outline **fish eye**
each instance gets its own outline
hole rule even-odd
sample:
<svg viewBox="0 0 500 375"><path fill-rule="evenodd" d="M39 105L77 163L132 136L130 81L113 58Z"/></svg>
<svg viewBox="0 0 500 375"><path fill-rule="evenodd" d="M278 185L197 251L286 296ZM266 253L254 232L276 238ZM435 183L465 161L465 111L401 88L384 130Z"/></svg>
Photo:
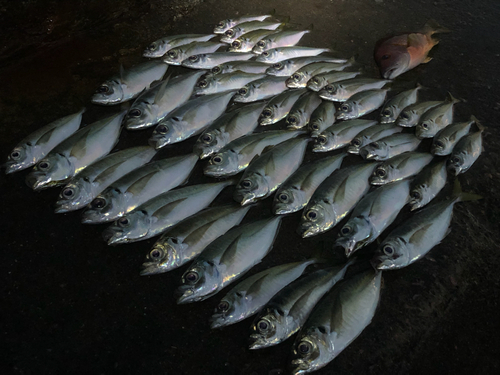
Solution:
<svg viewBox="0 0 500 375"><path fill-rule="evenodd" d="M391 115L391 113L389 109L385 109L382 113L383 116L387 116L387 117Z"/></svg>
<svg viewBox="0 0 500 375"><path fill-rule="evenodd" d="M319 79L315 78L313 78L311 79L312 83L317 84L319 84Z"/></svg>
<svg viewBox="0 0 500 375"><path fill-rule="evenodd" d="M257 46L261 48L263 48L267 45L266 44L265 42L261 40L262 41L257 42Z"/></svg>
<svg viewBox="0 0 500 375"><path fill-rule="evenodd" d="M185 280L190 283L194 283L198 281L199 277L198 273L194 271L189 271L185 276Z"/></svg>
<svg viewBox="0 0 500 375"><path fill-rule="evenodd" d="M195 62L199 60L199 56L197 55L193 55L188 58L190 60L188 61Z"/></svg>
<svg viewBox="0 0 500 375"><path fill-rule="evenodd" d="M211 73L217 74L221 72L221 68L218 66L214 66L216 67L213 67L211 71L213 72Z"/></svg>
<svg viewBox="0 0 500 375"><path fill-rule="evenodd" d="M148 46L148 48L151 52L152 51L156 49L157 48L157 44L154 42L152 43Z"/></svg>
<svg viewBox="0 0 500 375"><path fill-rule="evenodd" d="M218 311L222 312L226 312L229 308L229 303L226 301L222 301L218 304L217 309Z"/></svg>
<svg viewBox="0 0 500 375"><path fill-rule="evenodd" d="M264 331L268 330L269 326L269 323L265 320L260 320L257 324L257 326L260 331Z"/></svg>
<svg viewBox="0 0 500 375"><path fill-rule="evenodd" d="M421 124L422 128L427 129L428 129L429 125L428 123L423 123Z"/></svg>
<svg viewBox="0 0 500 375"><path fill-rule="evenodd" d="M130 223L130 221L127 217L123 217L119 219L118 218L118 222L119 226L123 227L127 227Z"/></svg>
<svg viewBox="0 0 500 375"><path fill-rule="evenodd" d="M300 354L306 354L310 352L311 348L311 347L310 343L303 341L298 346L298 350Z"/></svg>
<svg viewBox="0 0 500 375"><path fill-rule="evenodd" d="M177 56L177 52L174 50L172 50L167 53L168 57L172 58L176 58Z"/></svg>
<svg viewBox="0 0 500 375"><path fill-rule="evenodd" d="M435 141L434 143L436 147L443 148L445 147L444 143L441 141Z"/></svg>
<svg viewBox="0 0 500 375"><path fill-rule="evenodd" d="M231 29L227 30L226 29L225 34L226 36L231 37L234 35L234 31Z"/></svg>
<svg viewBox="0 0 500 375"><path fill-rule="evenodd" d="M403 119L409 119L409 115L406 113L404 112L399 116Z"/></svg>
<svg viewBox="0 0 500 375"><path fill-rule="evenodd" d="M157 125L156 132L162 134L166 134L168 130L168 127L165 125L159 125L158 127Z"/></svg>
<svg viewBox="0 0 500 375"><path fill-rule="evenodd" d="M351 143L353 146L359 146L361 145L361 141L358 139L353 139Z"/></svg>
<svg viewBox="0 0 500 375"><path fill-rule="evenodd" d="M421 194L417 191L412 191L410 195L411 197L412 198L416 200L420 200L421 198Z"/></svg>
<svg viewBox="0 0 500 375"><path fill-rule="evenodd" d="M222 21L218 23L217 26L222 28L223 26L224 28L224 24L225 25L223 21Z"/></svg>
<svg viewBox="0 0 500 375"><path fill-rule="evenodd" d="M142 112L141 110L137 109L132 109L129 113L129 117L137 117L141 116Z"/></svg>
<svg viewBox="0 0 500 375"><path fill-rule="evenodd" d="M218 155L214 155L216 156L213 156L211 160L213 164L218 164L222 163L222 157Z"/></svg>
<svg viewBox="0 0 500 375"><path fill-rule="evenodd" d="M341 110L345 112L349 110L349 106L347 105L342 105L341 108Z"/></svg>
<svg viewBox="0 0 500 375"><path fill-rule="evenodd" d="M341 234L344 235L345 235L349 234L352 230L353 229L349 226L345 225L341 230Z"/></svg>
<svg viewBox="0 0 500 375"><path fill-rule="evenodd" d="M272 115L272 111L269 109L264 109L262 113L263 116L266 117L271 117Z"/></svg>
<svg viewBox="0 0 500 375"><path fill-rule="evenodd" d="M200 80L198 83L198 87L204 88L208 86L208 82L205 80Z"/></svg>
<svg viewBox="0 0 500 375"><path fill-rule="evenodd" d="M383 55L381 59L384 60L385 60L389 59L391 55L389 55L385 54L387 55Z"/></svg>
<svg viewBox="0 0 500 375"><path fill-rule="evenodd" d="M283 68L283 64L281 63L275 63L277 64L273 64L272 67L276 69L281 69Z"/></svg>
<svg viewBox="0 0 500 375"><path fill-rule="evenodd" d="M381 147L380 148L380 143L378 142L372 142L371 144L372 148L376 149L380 149Z"/></svg>
<svg viewBox="0 0 500 375"><path fill-rule="evenodd" d="M11 159L16 160L18 160L19 159L21 155L20 151L16 151L18 150L14 151L10 154Z"/></svg>
<svg viewBox="0 0 500 375"><path fill-rule="evenodd" d="M288 194L284 193L281 193L279 196L279 200L284 203L286 203L288 200L289 199Z"/></svg>
<svg viewBox="0 0 500 375"><path fill-rule="evenodd" d="M389 245L385 245L382 249L385 254L389 256L391 256L394 252L394 251L393 247Z"/></svg>
<svg viewBox="0 0 500 375"><path fill-rule="evenodd" d="M69 187L64 189L63 188L62 195L65 198L69 198L73 197L74 193L74 189Z"/></svg>
<svg viewBox="0 0 500 375"><path fill-rule="evenodd" d="M306 217L311 220L314 221L317 217L317 212L313 210L309 210L306 214Z"/></svg>
<svg viewBox="0 0 500 375"><path fill-rule="evenodd" d="M331 92L335 91L334 90L334 87L332 85L328 85L324 87L325 90Z"/></svg>
<svg viewBox="0 0 500 375"><path fill-rule="evenodd" d="M50 167L50 163L46 161L43 161L38 164L38 169L43 170L48 170Z"/></svg>
<svg viewBox="0 0 500 375"><path fill-rule="evenodd" d="M459 157L455 156L451 158L451 162L455 164L456 164L460 163L461 159Z"/></svg>
<svg viewBox="0 0 500 375"><path fill-rule="evenodd" d="M377 176L381 177L385 177L386 175L386 171L383 169L377 169L375 173L376 173Z"/></svg>
<svg viewBox="0 0 500 375"><path fill-rule="evenodd" d="M212 136L210 134L206 134L202 136L202 141L206 143L210 143L212 140Z"/></svg>
<svg viewBox="0 0 500 375"><path fill-rule="evenodd" d="M311 129L315 130L319 130L319 125L315 123L311 125Z"/></svg>
<svg viewBox="0 0 500 375"><path fill-rule="evenodd" d="M296 124L298 122L296 117L292 115L293 116L289 116L286 121L288 122L286 123L292 124Z"/></svg>
<svg viewBox="0 0 500 375"><path fill-rule="evenodd" d="M243 180L240 184L241 187L247 189L251 187L252 186L252 182L249 180Z"/></svg>
<svg viewBox="0 0 500 375"><path fill-rule="evenodd" d="M236 48L240 48L241 46L241 42L239 40L235 40L234 42L233 40L232 47Z"/></svg>
<svg viewBox="0 0 500 375"><path fill-rule="evenodd" d="M265 57L267 57L271 54L270 53L266 51L261 54Z"/></svg>
<svg viewBox="0 0 500 375"><path fill-rule="evenodd" d="M293 74L292 77L292 79L296 80L294 81L299 81L301 77L299 74Z"/></svg>
<svg viewBox="0 0 500 375"><path fill-rule="evenodd" d="M105 93L109 92L109 87L104 85L101 85L103 86L98 87L96 91L98 93Z"/></svg>
<svg viewBox="0 0 500 375"><path fill-rule="evenodd" d="M326 137L322 135L320 135L319 137L318 135L317 141L318 139L318 143L323 144L327 143L327 137Z"/></svg>
<svg viewBox="0 0 500 375"><path fill-rule="evenodd" d="M156 260L160 259L162 256L162 250L158 249L153 249L150 253L150 258Z"/></svg>
<svg viewBox="0 0 500 375"><path fill-rule="evenodd" d="M244 87L240 89L239 88L238 93L240 95L245 95L248 91L248 89Z"/></svg>
<svg viewBox="0 0 500 375"><path fill-rule="evenodd" d="M106 201L104 198L100 197L96 198L91 202L91 207L94 209L100 209L106 206Z"/></svg>

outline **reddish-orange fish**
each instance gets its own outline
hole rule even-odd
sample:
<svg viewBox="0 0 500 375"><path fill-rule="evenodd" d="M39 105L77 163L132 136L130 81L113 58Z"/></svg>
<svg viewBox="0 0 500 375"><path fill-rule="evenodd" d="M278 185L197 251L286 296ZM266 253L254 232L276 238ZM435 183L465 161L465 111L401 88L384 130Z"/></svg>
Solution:
<svg viewBox="0 0 500 375"><path fill-rule="evenodd" d="M379 41L375 48L374 57L384 79L393 79L407 71L412 69L420 64L429 62L431 58L427 56L429 52L439 41L432 38L432 34L439 33L449 32L449 30L440 26L436 21L431 20L426 23L421 32L407 33L386 38Z"/></svg>

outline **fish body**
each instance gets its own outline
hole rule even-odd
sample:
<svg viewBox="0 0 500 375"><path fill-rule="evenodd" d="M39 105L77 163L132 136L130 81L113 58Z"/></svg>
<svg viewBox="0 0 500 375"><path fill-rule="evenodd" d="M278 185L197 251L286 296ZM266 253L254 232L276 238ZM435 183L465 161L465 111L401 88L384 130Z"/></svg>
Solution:
<svg viewBox="0 0 500 375"><path fill-rule="evenodd" d="M346 80L330 83L324 87L319 91L319 94L322 99L340 102L343 102L347 100L355 94L363 91L375 89L379 89L386 85L386 84L391 81L368 78L354 78Z"/></svg>
<svg viewBox="0 0 500 375"><path fill-rule="evenodd" d="M273 64L266 70L266 74L270 75L283 76L289 77L291 75L296 71L306 65L316 62L332 62L343 63L347 60L323 56L307 56L303 57L297 57L289 59L284 60Z"/></svg>
<svg viewBox="0 0 500 375"><path fill-rule="evenodd" d="M392 123L386 124L377 124L370 127L364 130L359 133L352 139L350 144L347 150L347 152L354 154L359 154L360 149L365 146L371 143L388 136L398 133L402 132L402 127L396 126Z"/></svg>
<svg viewBox="0 0 500 375"><path fill-rule="evenodd" d="M380 235L396 218L402 208L408 201L409 195L410 181L405 180L383 186L369 193L359 201L346 224L340 230L339 237L334 245L343 247L347 257L351 256L354 252L376 240Z"/></svg>
<svg viewBox="0 0 500 375"><path fill-rule="evenodd" d="M417 103L417 96L421 86L418 85L417 87L412 89L401 92L396 95L389 100L384 106L381 112L380 117L380 122L382 124L395 122L402 110L413 104Z"/></svg>
<svg viewBox="0 0 500 375"><path fill-rule="evenodd" d="M200 135L194 146L193 152L200 156L200 160L217 152L223 147L234 140L252 132L258 127L258 119L266 103L259 102L245 106L233 111L226 113L220 117Z"/></svg>
<svg viewBox="0 0 500 375"><path fill-rule="evenodd" d="M284 24L280 22L258 21L249 21L247 22L241 23L231 28L226 30L220 40L225 43L231 44L235 40L241 36L250 32L257 30L275 30Z"/></svg>
<svg viewBox="0 0 500 375"><path fill-rule="evenodd" d="M344 153L317 160L303 165L284 182L277 191L274 198L272 210L274 214L286 214L296 212L302 209L306 206L314 192L323 181L336 170L339 169L346 154Z"/></svg>
<svg viewBox="0 0 500 375"><path fill-rule="evenodd" d="M375 313L380 296L382 273L370 270L348 279L330 291L325 296L317 305L298 334L292 349L291 375L299 375L309 373L319 369L327 365L353 341L357 338L370 323Z"/></svg>
<svg viewBox="0 0 500 375"><path fill-rule="evenodd" d="M192 56L197 55L211 53L213 53L226 44L222 43L209 41L199 43L201 42L194 42L174 48L165 53L163 60L166 64L179 66L185 60Z"/></svg>
<svg viewBox="0 0 500 375"><path fill-rule="evenodd" d="M286 118L287 128L292 129L300 129L305 127L309 122L311 116L314 111L322 102L318 95L314 92L307 92L300 97L293 105L287 117Z"/></svg>
<svg viewBox="0 0 500 375"><path fill-rule="evenodd" d="M430 163L433 158L432 154L421 152L407 152L395 156L379 165L375 170L370 180L371 185L381 185L401 180L419 173L426 165Z"/></svg>
<svg viewBox="0 0 500 375"><path fill-rule="evenodd" d="M435 136L437 132L438 132L453 122L453 108L454 104L458 103L460 100L451 97L451 100L430 109L421 116L417 125L415 131L416 136L420 138L431 138Z"/></svg>
<svg viewBox="0 0 500 375"><path fill-rule="evenodd" d="M121 122L126 112L123 112L97 121L77 131L54 148L43 158L37 163L33 170L26 178L26 183L35 191L54 186L62 185L89 165L108 154L111 151L118 141L121 130Z"/></svg>
<svg viewBox="0 0 500 375"><path fill-rule="evenodd" d="M213 67L210 72L211 75L214 75L228 73L232 73L236 71L239 71L247 73L260 74L265 73L269 66L270 65L260 62L242 60L244 61L229 61Z"/></svg>
<svg viewBox="0 0 500 375"><path fill-rule="evenodd" d="M209 53L192 55L187 58L183 60L181 65L188 68L197 69L212 69L216 66L223 64L227 62L236 61L248 60L255 55L251 53L219 52L215 52L213 53Z"/></svg>
<svg viewBox="0 0 500 375"><path fill-rule="evenodd" d="M477 120L473 115L470 121L452 124L448 126L441 130L434 136L433 141L431 148L431 153L435 155L445 156L451 154L454 147L460 139L469 133L471 127Z"/></svg>
<svg viewBox="0 0 500 375"><path fill-rule="evenodd" d="M355 94L342 104L336 113L337 119L346 120L358 118L374 111L380 107L384 103L388 89L372 89L364 91Z"/></svg>
<svg viewBox="0 0 500 375"><path fill-rule="evenodd" d="M277 122L286 117L296 101L300 98L300 96L306 93L306 89L299 89L293 90L286 90L272 98L262 112L259 120L259 124L264 126L273 124Z"/></svg>
<svg viewBox="0 0 500 375"><path fill-rule="evenodd" d="M129 130L144 129L155 125L164 118L172 111L189 100L193 92L194 86L204 72L200 71L190 73L181 75L170 80L161 82L153 88L143 93L136 99L127 113L125 120L125 127Z"/></svg>
<svg viewBox="0 0 500 375"><path fill-rule="evenodd" d="M307 81L307 88L317 92L326 86L331 83L337 82L354 78L358 76L362 72L349 72L330 71L319 74L316 74Z"/></svg>
<svg viewBox="0 0 500 375"><path fill-rule="evenodd" d="M348 262L346 265L321 269L295 281L284 288L274 296L258 314L251 327L251 340L250 349L258 349L279 344L297 332L303 326L314 307L323 296L338 282L343 279L346 271L351 262Z"/></svg>
<svg viewBox="0 0 500 375"><path fill-rule="evenodd" d="M160 39L153 42L144 50L143 55L144 57L153 58L158 58L164 56L167 51L180 46L189 44L195 42L205 42L214 37L214 34L185 34L181 35L168 36Z"/></svg>
<svg viewBox="0 0 500 375"><path fill-rule="evenodd" d="M149 89L153 82L161 80L167 70L168 65L162 62L154 61L150 61L134 66L127 70L120 69L120 74L106 81L97 89L95 94L91 97L91 102L95 104L108 105L113 105L127 101L136 97L145 90Z"/></svg>
<svg viewBox="0 0 500 375"><path fill-rule="evenodd" d="M180 297L177 303L186 303L204 300L219 292L223 288L241 277L264 258L272 248L280 226L281 216L274 217L257 221L232 229L209 245L194 261L182 277L182 284L178 290Z"/></svg>
<svg viewBox="0 0 500 375"><path fill-rule="evenodd" d="M247 85L248 83L265 77L265 74L257 74L247 73L236 71L235 72L210 76L206 76L199 80L194 91L195 95L201 95L214 94L241 89Z"/></svg>
<svg viewBox="0 0 500 375"><path fill-rule="evenodd" d="M247 103L267 99L279 94L288 89L285 83L285 77L276 77L264 75L264 77L253 81L247 84L237 91L237 92L233 98L234 103L235 102Z"/></svg>
<svg viewBox="0 0 500 375"><path fill-rule="evenodd" d="M336 120L335 115L336 115L336 111L334 103L330 101L322 101L319 105L313 112L311 115L308 126L308 129L311 133L311 137L316 137L322 132L326 129L334 124Z"/></svg>
<svg viewBox="0 0 500 375"><path fill-rule="evenodd" d="M167 230L156 242L146 257L142 267L141 275L149 275L163 273L180 267L197 256L212 242L224 234L233 227L239 225L251 206L243 207L233 205L208 208L182 221L173 227Z"/></svg>
<svg viewBox="0 0 500 375"><path fill-rule="evenodd" d="M325 152L341 148L349 144L356 135L368 128L378 123L374 120L355 119L333 124L333 125L327 128L315 138L315 142L313 148L313 152Z"/></svg>
<svg viewBox="0 0 500 375"><path fill-rule="evenodd" d="M267 18L271 17L271 15L259 15L257 16L245 16L237 18L231 19L226 19L221 21L215 26L214 30L214 34L224 34L225 31L239 24L252 21L263 21Z"/></svg>
<svg viewBox="0 0 500 375"><path fill-rule="evenodd" d="M233 196L236 201L244 205L263 199L269 196L292 174L298 169L303 160L307 144L309 140L306 138L293 138L279 144L263 154L249 164L236 188Z"/></svg>
<svg viewBox="0 0 500 375"><path fill-rule="evenodd" d="M63 117L37 130L26 137L16 145L9 155L5 167L5 173L8 174L17 171L23 170L34 165L43 158L55 147L77 131L80 126L83 114L86 109L82 109L76 113Z"/></svg>
<svg viewBox="0 0 500 375"><path fill-rule="evenodd" d="M465 172L471 167L481 154L483 148L482 143L482 133L484 129L478 122L475 123L479 126L479 131L468 134L461 138L453 149L453 150L448 160L448 171L453 175L457 175Z"/></svg>
<svg viewBox="0 0 500 375"><path fill-rule="evenodd" d="M82 222L88 224L108 222L116 219L131 211L149 200L165 192L178 186L187 180L198 158L194 153L189 155L169 158L156 161L134 170L113 183L101 193L90 203L88 208L83 214Z"/></svg>
<svg viewBox="0 0 500 375"><path fill-rule="evenodd" d="M360 156L367 160L383 161L400 154L410 151L415 151L421 142L422 141L413 134L405 133L396 133L380 139L360 148L359 153Z"/></svg>
<svg viewBox="0 0 500 375"><path fill-rule="evenodd" d="M260 54L265 51L271 49L281 47L295 46L305 34L310 33L310 30L304 30L300 31L283 31L272 34L265 37L258 41L253 48L252 52L256 54Z"/></svg>
<svg viewBox="0 0 500 375"><path fill-rule="evenodd" d="M275 48L262 52L256 59L256 61L265 62L271 64L290 59L298 57L316 56L322 53L331 51L327 48L298 47L296 46L292 46L290 47L281 47ZM339 59L341 60L338 62L345 62L346 60Z"/></svg>
<svg viewBox="0 0 500 375"><path fill-rule="evenodd" d="M306 87L309 80L314 76L322 73L334 71L341 71L347 67L351 66L352 62L348 61L344 63L328 62L317 62L309 64L301 68L296 71L288 78L287 82L287 86L291 88Z"/></svg>
<svg viewBox="0 0 500 375"><path fill-rule="evenodd" d="M241 52L239 53L252 52L253 48L259 40L266 36L275 32L276 31L264 29L258 29L253 31L252 31L242 35L239 37L233 40L228 50L230 52Z"/></svg>
<svg viewBox="0 0 500 375"><path fill-rule="evenodd" d="M396 121L396 125L404 127L412 127L416 126L421 116L430 109L435 107L444 102L440 101L426 101L428 102L416 103L411 105L407 107L401 112Z"/></svg>
<svg viewBox="0 0 500 375"><path fill-rule="evenodd" d="M64 187L59 195L59 199L56 203L55 213L63 213L80 209L88 204L107 187L112 183L128 173L150 161L152 157L156 154L155 150L148 146L138 146L113 153L97 161L86 168L81 172L70 180L68 184Z"/></svg>
<svg viewBox="0 0 500 375"><path fill-rule="evenodd" d="M225 146L210 158L209 162L204 169L204 174L213 177L225 177L234 175L247 168L250 162L255 158L261 155L267 149L303 133L299 131L294 131L278 130L252 134L237 139Z"/></svg>
<svg viewBox="0 0 500 375"><path fill-rule="evenodd" d="M218 328L230 325L236 323L253 315L259 310L276 294L285 287L302 275L304 271L310 264L314 264L316 260L312 259L305 261L285 264L269 268L247 278L240 282L227 293L220 301L211 318L211 328Z"/></svg>
<svg viewBox="0 0 500 375"><path fill-rule="evenodd" d="M103 238L109 245L113 245L134 242L147 239L155 236L161 233L170 227L205 208L210 204L225 187L233 184L233 181L228 180L223 182L195 185L184 187L161 194L134 209L118 219L109 227L103 233Z"/></svg>
<svg viewBox="0 0 500 375"><path fill-rule="evenodd" d="M226 107L234 93L230 91L217 94L207 95L190 100L172 112L156 126L151 138L149 139L149 143L157 149L164 147L166 145L180 142L201 132L220 116L225 112Z"/></svg>
<svg viewBox="0 0 500 375"><path fill-rule="evenodd" d="M304 238L310 237L327 231L331 229L349 214L349 213L359 201L370 189L369 178L377 164L372 162L354 165L336 171L330 176L325 179L315 191L312 196L303 212L298 229L299 234Z"/></svg>
<svg viewBox="0 0 500 375"><path fill-rule="evenodd" d="M446 164L446 160L434 162L426 166L415 178L412 183L410 190L410 199L409 204L412 211L428 204L442 190L446 183L447 177Z"/></svg>

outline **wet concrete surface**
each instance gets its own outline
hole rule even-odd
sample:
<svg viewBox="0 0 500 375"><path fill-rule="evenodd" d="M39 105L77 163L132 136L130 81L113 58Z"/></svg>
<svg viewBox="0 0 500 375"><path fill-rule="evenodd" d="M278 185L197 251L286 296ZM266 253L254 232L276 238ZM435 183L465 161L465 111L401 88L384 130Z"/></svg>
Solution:
<svg viewBox="0 0 500 375"><path fill-rule="evenodd" d="M376 40L390 33L417 30L431 17L453 31L440 36L441 43L431 52L435 59L398 78L398 85L409 87L418 82L427 88L421 95L421 99L443 99L448 91L465 100L456 107L456 120L465 121L473 113L486 127L483 153L472 169L460 177L463 189L482 195L483 200L456 205L451 234L422 260L403 270L385 273L380 306L371 325L342 354L318 374L346 374L497 373L499 369L499 224L500 218L499 121L500 5L495 1L367 1L254 1L239 4L232 1L74 1L24 1L0 5L0 111L2 119L0 142L3 158L26 135L47 123L86 106L85 124L117 110L89 104L94 88L117 71L120 62L127 66L142 61L141 52L146 45L164 35L188 33L209 33L216 22L235 15L264 13L275 7L277 14L291 17L292 26L298 28L314 24L314 31L300 44L321 47L333 47L341 57L355 56L368 75L377 75L372 53ZM176 305L173 293L185 268L162 275L139 277L140 264L155 240L110 248L100 239L104 226L81 226L79 213L57 215L52 212L59 189L34 193L23 183L27 171L0 177L2 250L1 275L1 343L0 370L2 374L136 374L285 374L292 340L262 351L247 350L249 320L220 330L209 330L208 318L221 295L196 304ZM286 217L272 253L251 272L309 256L320 246L330 246L338 230L305 241L295 234L299 214ZM151 131L124 132L117 149L145 143ZM194 138L161 151L159 158L191 152ZM269 215L270 199L250 213L245 221ZM200 162L190 183L203 182ZM214 203L229 202L231 191L227 189Z"/></svg>

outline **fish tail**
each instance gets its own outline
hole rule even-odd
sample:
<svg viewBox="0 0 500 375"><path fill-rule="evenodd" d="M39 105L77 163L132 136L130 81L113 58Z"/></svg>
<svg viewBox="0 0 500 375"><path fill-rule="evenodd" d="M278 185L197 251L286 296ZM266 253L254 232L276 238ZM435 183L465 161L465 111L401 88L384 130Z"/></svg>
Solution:
<svg viewBox="0 0 500 375"><path fill-rule="evenodd" d="M306 33L310 33L312 32L314 28L314 24L312 23L305 29Z"/></svg>
<svg viewBox="0 0 500 375"><path fill-rule="evenodd" d="M430 36L434 34L441 33L447 33L451 32L451 30L447 28L440 25L436 20L432 19L428 20L430 21L427 21L423 28L422 32Z"/></svg>
<svg viewBox="0 0 500 375"><path fill-rule="evenodd" d="M472 114L470 120L475 123L481 133L482 132L487 128L485 126L481 124L477 118L473 115Z"/></svg>
<svg viewBox="0 0 500 375"><path fill-rule="evenodd" d="M477 194L463 192L461 185L458 178L456 178L454 182L454 184L452 194L453 197L455 202L459 202L474 201L478 200L483 199L483 197Z"/></svg>
<svg viewBox="0 0 500 375"><path fill-rule="evenodd" d="M448 92L449 98L449 102L454 104L457 103L461 102L465 102L465 100L463 99L458 99L453 96L450 92Z"/></svg>

